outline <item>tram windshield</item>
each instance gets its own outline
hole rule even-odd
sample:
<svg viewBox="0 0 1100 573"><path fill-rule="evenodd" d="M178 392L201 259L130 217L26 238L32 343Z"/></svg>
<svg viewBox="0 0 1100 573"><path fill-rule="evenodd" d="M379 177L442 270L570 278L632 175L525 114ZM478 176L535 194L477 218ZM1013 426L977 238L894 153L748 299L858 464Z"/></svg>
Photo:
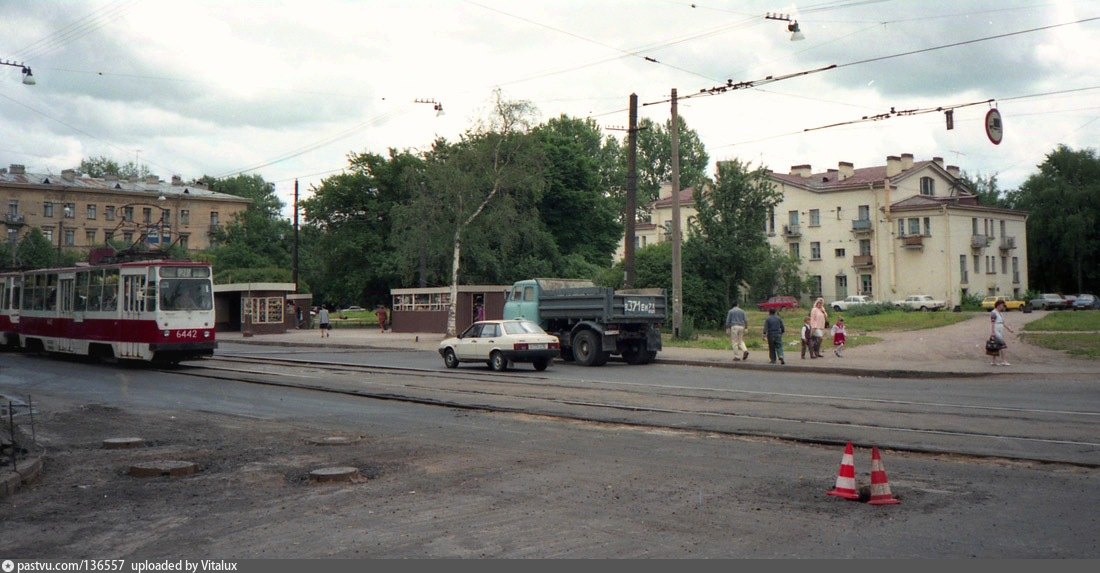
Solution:
<svg viewBox="0 0 1100 573"><path fill-rule="evenodd" d="M166 311L195 310L209 310L213 307L212 284L209 278L209 268L161 268L161 278L159 284L160 309Z"/></svg>

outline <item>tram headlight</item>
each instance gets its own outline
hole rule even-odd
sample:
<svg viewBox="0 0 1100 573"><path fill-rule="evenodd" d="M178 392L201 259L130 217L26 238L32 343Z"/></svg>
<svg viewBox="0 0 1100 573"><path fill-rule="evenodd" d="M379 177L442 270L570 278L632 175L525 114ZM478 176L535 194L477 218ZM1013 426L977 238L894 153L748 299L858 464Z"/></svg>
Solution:
<svg viewBox="0 0 1100 573"><path fill-rule="evenodd" d="M209 338L211 333L210 332L209 330L204 330L203 333L204 338Z"/></svg>
<svg viewBox="0 0 1100 573"><path fill-rule="evenodd" d="M163 330L162 333L164 337L168 337L170 333L170 331L168 330Z"/></svg>

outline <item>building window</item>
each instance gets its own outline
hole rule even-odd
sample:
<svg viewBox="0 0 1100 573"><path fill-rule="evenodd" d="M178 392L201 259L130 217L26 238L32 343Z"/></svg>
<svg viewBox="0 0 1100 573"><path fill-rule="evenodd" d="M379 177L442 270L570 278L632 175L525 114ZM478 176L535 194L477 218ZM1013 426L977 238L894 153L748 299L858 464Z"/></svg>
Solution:
<svg viewBox="0 0 1100 573"><path fill-rule="evenodd" d="M17 219L19 215L19 204L18 200L9 200L9 208L8 215L13 219Z"/></svg>
<svg viewBox="0 0 1100 573"><path fill-rule="evenodd" d="M935 194L935 181L930 177L922 177L920 180L920 194L922 195L931 196Z"/></svg>
<svg viewBox="0 0 1100 573"><path fill-rule="evenodd" d="M88 204L86 208L86 219L91 220L96 220L96 205L92 204Z"/></svg>
<svg viewBox="0 0 1100 573"><path fill-rule="evenodd" d="M961 283L968 283L968 276L966 262L966 255L960 255L959 259L960 265L960 277Z"/></svg>
<svg viewBox="0 0 1100 573"><path fill-rule="evenodd" d="M133 206L124 206L123 209L123 220L129 222L133 221Z"/></svg>
<svg viewBox="0 0 1100 573"><path fill-rule="evenodd" d="M916 218L909 218L908 221L908 235L920 235L920 220Z"/></svg>
<svg viewBox="0 0 1100 573"><path fill-rule="evenodd" d="M818 297L822 296L822 278L820 275L810 276L810 293L812 297Z"/></svg>
<svg viewBox="0 0 1100 573"><path fill-rule="evenodd" d="M63 214L64 218L75 219L76 207L76 203L64 203Z"/></svg>
<svg viewBox="0 0 1100 573"><path fill-rule="evenodd" d="M245 304L242 305L242 322L248 321L252 324L277 324L283 322L283 312L284 306L282 297L253 297L245 299Z"/></svg>
<svg viewBox="0 0 1100 573"><path fill-rule="evenodd" d="M131 245L133 242L133 233L131 232L124 232L123 235L123 240L127 245Z"/></svg>
<svg viewBox="0 0 1100 573"><path fill-rule="evenodd" d="M142 208L143 222L145 224L152 224L151 214L153 209L146 207Z"/></svg>
<svg viewBox="0 0 1100 573"><path fill-rule="evenodd" d="M861 256L871 256L871 239L861 239L859 242L859 250Z"/></svg>
<svg viewBox="0 0 1100 573"><path fill-rule="evenodd" d="M810 217L809 225L815 227L820 225L820 211L817 209L811 209L809 212L809 219Z"/></svg>
<svg viewBox="0 0 1100 573"><path fill-rule="evenodd" d="M775 236L775 213L774 208L769 208L768 213L768 218L766 222L765 228L765 232L770 236Z"/></svg>
<svg viewBox="0 0 1100 573"><path fill-rule="evenodd" d="M180 224L183 225L189 225L189 210L185 209L181 209L179 212Z"/></svg>
<svg viewBox="0 0 1100 573"><path fill-rule="evenodd" d="M115 220L115 206L105 206L104 210L104 214L105 220L111 221Z"/></svg>
<svg viewBox="0 0 1100 573"><path fill-rule="evenodd" d="M54 215L54 204L51 202L44 202L43 207L43 217L52 218Z"/></svg>
<svg viewBox="0 0 1100 573"><path fill-rule="evenodd" d="M976 218L972 218L972 235L978 235L978 219Z"/></svg>
<svg viewBox="0 0 1100 573"><path fill-rule="evenodd" d="M1018 257L1012 257L1012 267L1013 283L1020 283L1019 270L1019 262Z"/></svg>
<svg viewBox="0 0 1100 573"><path fill-rule="evenodd" d="M858 208L858 220L870 220L870 211L868 205L859 205Z"/></svg>
<svg viewBox="0 0 1100 573"><path fill-rule="evenodd" d="M44 237L48 242L53 243L54 239L55 239L54 234L54 230L51 225L51 227L46 227L41 229L42 233Z"/></svg>
<svg viewBox="0 0 1100 573"><path fill-rule="evenodd" d="M835 294L838 299L843 298L847 296L847 275L837 275L835 278L836 288L836 292Z"/></svg>
<svg viewBox="0 0 1100 573"><path fill-rule="evenodd" d="M924 236L931 236L930 218L926 216L923 220L924 232Z"/></svg>
<svg viewBox="0 0 1100 573"><path fill-rule="evenodd" d="M978 255L973 255L973 269L975 273L979 273L980 271L980 266L979 259Z"/></svg>
<svg viewBox="0 0 1100 573"><path fill-rule="evenodd" d="M1008 270L1007 269L1007 257L1003 256L1001 258L1001 274L1007 274Z"/></svg>
<svg viewBox="0 0 1100 573"><path fill-rule="evenodd" d="M902 237L905 236L905 218L898 218L898 225L897 234Z"/></svg>
<svg viewBox="0 0 1100 573"><path fill-rule="evenodd" d="M789 225L793 228L799 226L799 213L796 209L788 212L789 218Z"/></svg>
<svg viewBox="0 0 1100 573"><path fill-rule="evenodd" d="M190 247L188 245L189 239L189 235L185 234L179 234L179 245L182 249L186 250Z"/></svg>
<svg viewBox="0 0 1100 573"><path fill-rule="evenodd" d="M869 296L873 296L873 290L872 275L868 274L861 274L860 277L860 290L859 294Z"/></svg>
<svg viewBox="0 0 1100 573"><path fill-rule="evenodd" d="M799 243L789 243L789 253L793 258L798 259L800 258L800 254Z"/></svg>
<svg viewBox="0 0 1100 573"><path fill-rule="evenodd" d="M104 236L104 241L105 243L109 243L114 239L114 235L113 231L105 231Z"/></svg>
<svg viewBox="0 0 1100 573"><path fill-rule="evenodd" d="M811 242L810 247L811 245L811 252L810 256L811 260L821 260L821 251L820 242Z"/></svg>
<svg viewBox="0 0 1100 573"><path fill-rule="evenodd" d="M844 258L846 255L846 249L842 248L837 248L834 252L836 257L839 258Z"/></svg>
<svg viewBox="0 0 1100 573"><path fill-rule="evenodd" d="M85 231L86 237L86 244L90 246L96 244L97 231L93 229Z"/></svg>
<svg viewBox="0 0 1100 573"><path fill-rule="evenodd" d="M75 246L75 229L64 229L63 236L63 241L65 246Z"/></svg>
<svg viewBox="0 0 1100 573"><path fill-rule="evenodd" d="M210 227L217 227L219 224L219 217L218 212L212 211L210 214Z"/></svg>

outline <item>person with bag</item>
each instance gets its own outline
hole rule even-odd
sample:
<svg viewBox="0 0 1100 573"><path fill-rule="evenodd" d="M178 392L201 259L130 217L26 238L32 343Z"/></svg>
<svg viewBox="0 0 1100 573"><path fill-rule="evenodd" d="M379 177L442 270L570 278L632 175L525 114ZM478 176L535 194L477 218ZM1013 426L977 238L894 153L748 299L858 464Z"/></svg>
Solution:
<svg viewBox="0 0 1100 573"><path fill-rule="evenodd" d="M820 297L816 299L810 314L811 338L811 358L822 358L821 349L821 343L824 336L824 332L827 327L828 314L824 307L824 299Z"/></svg>
<svg viewBox="0 0 1100 573"><path fill-rule="evenodd" d="M1003 313L1006 307L1005 303L1003 299L998 299L993 308L990 314L991 320L991 335L987 345L987 352L991 357L991 365L1010 366L1005 355L1005 350L1007 347L1004 334L1005 328L1010 332L1014 332L1004 321Z"/></svg>

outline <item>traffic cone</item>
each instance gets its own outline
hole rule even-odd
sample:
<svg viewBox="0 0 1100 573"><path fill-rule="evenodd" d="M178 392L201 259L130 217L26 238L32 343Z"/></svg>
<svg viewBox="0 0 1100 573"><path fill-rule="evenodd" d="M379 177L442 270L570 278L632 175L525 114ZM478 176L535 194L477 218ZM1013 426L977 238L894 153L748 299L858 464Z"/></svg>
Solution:
<svg viewBox="0 0 1100 573"><path fill-rule="evenodd" d="M856 489L853 447L851 442L847 442L837 476L835 487L826 494L851 500L859 500L859 495Z"/></svg>
<svg viewBox="0 0 1100 573"><path fill-rule="evenodd" d="M889 485L887 475L884 469L877 447L872 447L872 458L870 496L868 503L872 505L881 505L900 504L899 500L893 497Z"/></svg>

